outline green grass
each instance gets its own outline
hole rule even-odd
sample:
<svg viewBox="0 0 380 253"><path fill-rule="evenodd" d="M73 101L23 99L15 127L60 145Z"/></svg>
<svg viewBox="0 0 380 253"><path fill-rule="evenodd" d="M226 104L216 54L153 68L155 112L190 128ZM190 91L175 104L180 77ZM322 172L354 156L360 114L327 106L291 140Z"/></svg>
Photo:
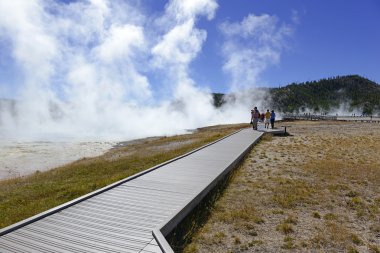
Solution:
<svg viewBox="0 0 380 253"><path fill-rule="evenodd" d="M126 147L113 150L100 157L85 159L45 172L38 172L26 177L0 181L0 228L7 226L71 200L120 180L181 155L199 147L223 137L243 127L249 126L247 123L238 125L216 126L199 129L195 133L175 136L150 139Z"/></svg>
<svg viewBox="0 0 380 253"><path fill-rule="evenodd" d="M296 218L292 217L288 217L287 219L283 220L283 222L281 224L277 225L276 230L281 232L286 235L287 235L294 232L294 227L292 226L297 224L297 222Z"/></svg>

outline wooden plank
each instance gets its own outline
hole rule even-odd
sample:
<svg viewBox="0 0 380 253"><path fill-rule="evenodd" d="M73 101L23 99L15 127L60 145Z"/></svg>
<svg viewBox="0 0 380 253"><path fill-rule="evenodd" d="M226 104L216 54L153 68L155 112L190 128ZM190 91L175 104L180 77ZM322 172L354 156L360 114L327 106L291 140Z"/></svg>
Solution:
<svg viewBox="0 0 380 253"><path fill-rule="evenodd" d="M0 241L0 249L5 252L144 252L148 253L163 252L172 252L164 238L160 229L167 231L180 222L221 178L234 168L248 150L263 134L249 129L245 129L195 151L165 163L154 169L149 169L147 173L141 173L131 180L121 181L112 187L106 188L94 195L90 194L85 198L53 212L46 212L43 217L33 220L28 220L26 224L19 223L16 227L11 227L11 231L2 230Z"/></svg>

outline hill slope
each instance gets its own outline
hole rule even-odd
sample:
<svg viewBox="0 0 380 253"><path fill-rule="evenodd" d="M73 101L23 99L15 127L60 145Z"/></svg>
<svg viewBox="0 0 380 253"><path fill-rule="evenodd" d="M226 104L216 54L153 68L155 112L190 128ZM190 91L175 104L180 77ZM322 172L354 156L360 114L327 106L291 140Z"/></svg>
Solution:
<svg viewBox="0 0 380 253"><path fill-rule="evenodd" d="M357 110L362 111L363 114L372 114L380 111L380 85L365 78L355 75L346 76L324 79L317 81L300 83L298 84L291 84L285 87L271 89L270 94L272 98L272 106L278 110L284 112L301 112L307 109L317 112L326 112L343 104L347 105L349 110Z"/></svg>
<svg viewBox="0 0 380 253"><path fill-rule="evenodd" d="M297 83L293 83L281 88L259 88L249 90L248 93L264 93L262 104L265 108L272 108L278 111L286 113L299 112L307 112L326 113L343 109L345 113L355 111L364 114L380 114L380 85L366 78L356 75L350 75L348 76L340 76L309 82ZM220 108L225 102L225 95L218 93L213 93L214 105ZM228 97L237 99L233 94L229 94Z"/></svg>

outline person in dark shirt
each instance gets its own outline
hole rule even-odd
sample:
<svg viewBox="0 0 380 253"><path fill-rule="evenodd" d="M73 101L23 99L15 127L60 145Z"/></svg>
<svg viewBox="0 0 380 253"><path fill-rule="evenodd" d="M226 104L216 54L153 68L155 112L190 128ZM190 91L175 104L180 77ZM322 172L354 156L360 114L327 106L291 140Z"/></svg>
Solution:
<svg viewBox="0 0 380 253"><path fill-rule="evenodd" d="M274 111L275 110L272 110L270 116L270 118L271 128L274 129L274 126L276 115Z"/></svg>

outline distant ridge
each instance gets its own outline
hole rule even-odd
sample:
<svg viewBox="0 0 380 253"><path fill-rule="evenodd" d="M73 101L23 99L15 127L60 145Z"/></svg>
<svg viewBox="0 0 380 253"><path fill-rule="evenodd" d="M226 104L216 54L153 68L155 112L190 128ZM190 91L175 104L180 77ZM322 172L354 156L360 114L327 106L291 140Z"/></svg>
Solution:
<svg viewBox="0 0 380 253"><path fill-rule="evenodd" d="M288 113L301 113L305 112L324 113L335 111L343 106L346 112L354 111L362 113L363 115L380 114L380 85L373 81L358 75L348 75L346 76L338 76L314 81L298 83L292 83L283 87L277 88L257 88L264 91L268 91L268 94L263 98L264 102L263 106L266 108L272 108L279 112ZM215 107L223 107L225 95L220 93L213 93ZM233 97L233 94L228 95Z"/></svg>
<svg viewBox="0 0 380 253"><path fill-rule="evenodd" d="M346 104L350 111L355 110L360 111L364 114L369 114L378 113L380 110L380 85L366 78L356 75L350 75L346 76L340 76L309 82L297 83L293 83L284 87L270 89L270 94L272 98L272 106L278 110L284 112L302 112L308 109L317 112L327 112L335 108L339 108L341 104Z"/></svg>

